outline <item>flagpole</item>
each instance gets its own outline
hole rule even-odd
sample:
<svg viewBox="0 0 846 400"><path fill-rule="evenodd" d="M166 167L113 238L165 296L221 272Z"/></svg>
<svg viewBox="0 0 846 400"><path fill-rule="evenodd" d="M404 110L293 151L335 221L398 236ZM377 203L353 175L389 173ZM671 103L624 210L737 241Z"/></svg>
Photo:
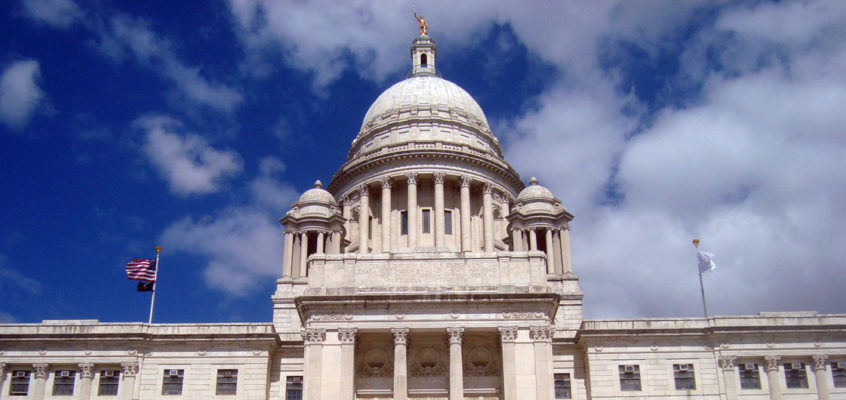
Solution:
<svg viewBox="0 0 846 400"><path fill-rule="evenodd" d="M158 281L157 277L159 269L159 257L162 247L160 246L155 246L156 254L156 267L154 276L153 291L151 299L150 313L149 314L148 324L152 323L153 312L156 292L156 288Z"/></svg>
<svg viewBox="0 0 846 400"><path fill-rule="evenodd" d="M703 281L701 268L697 264L697 269L699 276L700 287L701 291L702 301L704 313L706 320L708 317L708 313ZM698 239L693 239L693 244L697 250L700 240Z"/></svg>

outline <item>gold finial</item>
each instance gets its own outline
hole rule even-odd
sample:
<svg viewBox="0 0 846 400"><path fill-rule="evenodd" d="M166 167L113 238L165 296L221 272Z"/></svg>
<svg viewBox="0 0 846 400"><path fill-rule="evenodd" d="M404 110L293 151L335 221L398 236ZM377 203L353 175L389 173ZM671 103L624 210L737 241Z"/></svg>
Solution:
<svg viewBox="0 0 846 400"><path fill-rule="evenodd" d="M419 24L419 31L420 35L426 35L428 30L428 25L425 19L422 15L418 16L415 9L414 14L414 15L417 20ZM413 4L412 6L413 10L415 8Z"/></svg>
<svg viewBox="0 0 846 400"><path fill-rule="evenodd" d="M162 247L160 246L155 246L156 253L160 253L160 252L162 249Z"/></svg>
<svg viewBox="0 0 846 400"><path fill-rule="evenodd" d="M700 239L693 239L692 242L694 244L695 248L698 248L700 241Z"/></svg>

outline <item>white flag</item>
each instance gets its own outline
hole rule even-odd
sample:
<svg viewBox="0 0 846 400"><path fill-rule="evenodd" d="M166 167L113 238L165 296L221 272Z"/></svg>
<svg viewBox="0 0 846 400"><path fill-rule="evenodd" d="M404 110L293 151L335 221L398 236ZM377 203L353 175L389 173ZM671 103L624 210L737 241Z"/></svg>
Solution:
<svg viewBox="0 0 846 400"><path fill-rule="evenodd" d="M701 273L712 270L716 268L716 266L713 260L714 255L711 253L699 251L697 254L699 272Z"/></svg>

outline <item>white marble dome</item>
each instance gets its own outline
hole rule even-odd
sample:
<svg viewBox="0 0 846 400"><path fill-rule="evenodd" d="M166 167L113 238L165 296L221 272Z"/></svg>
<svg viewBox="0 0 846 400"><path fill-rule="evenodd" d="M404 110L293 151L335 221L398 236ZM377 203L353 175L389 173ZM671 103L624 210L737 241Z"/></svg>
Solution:
<svg viewBox="0 0 846 400"><path fill-rule="evenodd" d="M534 176L530 180L530 185L524 188L517 197L517 201L525 203L539 200L553 202L556 200L552 192L543 186L539 185L538 181Z"/></svg>
<svg viewBox="0 0 846 400"><path fill-rule="evenodd" d="M467 114L462 116L454 115L465 120L476 122L483 132L491 132L487 120L479 104L462 88L451 82L436 76L415 76L397 83L382 93L371 106L364 117L359 138L369 131L370 127L378 124L379 120L396 113L405 108L414 107L436 107L452 114Z"/></svg>
<svg viewBox="0 0 846 400"><path fill-rule="evenodd" d="M318 179L315 183L313 188L308 190L302 194L297 202L298 204L313 203L320 203L337 206L337 203L331 193L323 189L322 183Z"/></svg>

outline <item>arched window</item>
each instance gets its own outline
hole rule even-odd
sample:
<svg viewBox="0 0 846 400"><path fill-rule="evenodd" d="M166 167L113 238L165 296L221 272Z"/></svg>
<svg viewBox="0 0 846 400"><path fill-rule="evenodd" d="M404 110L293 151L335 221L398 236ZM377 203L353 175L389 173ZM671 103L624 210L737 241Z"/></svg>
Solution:
<svg viewBox="0 0 846 400"><path fill-rule="evenodd" d="M424 68L428 67L427 66L427 54L421 54L420 61L421 66Z"/></svg>

